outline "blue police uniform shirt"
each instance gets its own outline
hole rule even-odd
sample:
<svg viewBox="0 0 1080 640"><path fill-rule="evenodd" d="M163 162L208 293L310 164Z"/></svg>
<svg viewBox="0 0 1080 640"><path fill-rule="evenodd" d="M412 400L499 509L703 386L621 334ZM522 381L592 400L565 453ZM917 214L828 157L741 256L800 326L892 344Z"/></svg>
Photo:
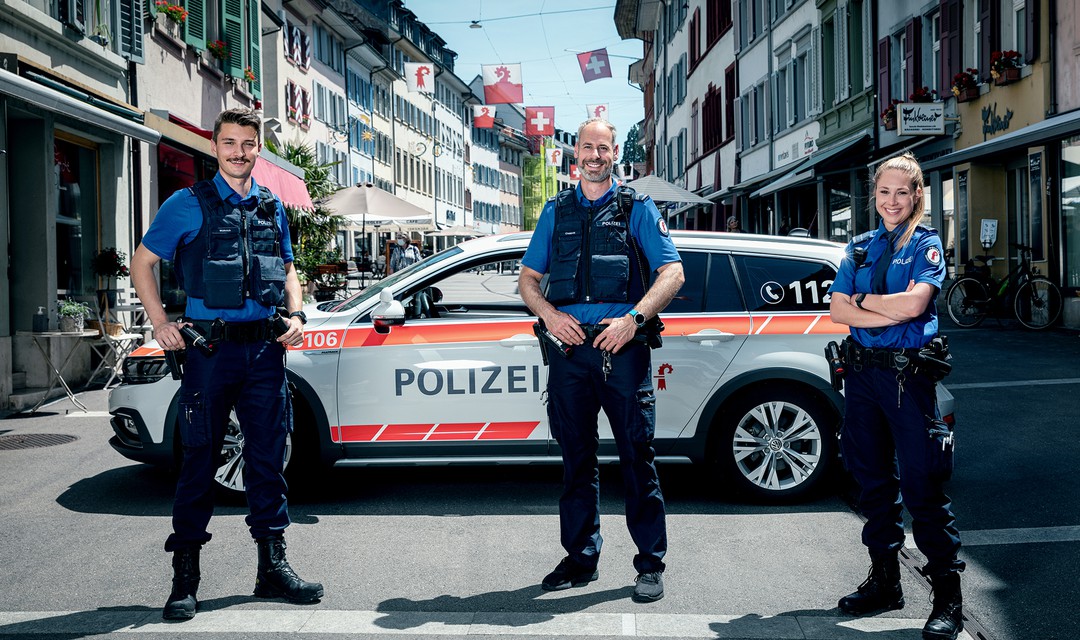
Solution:
<svg viewBox="0 0 1080 640"><path fill-rule="evenodd" d="M651 198L646 198L642 201L635 199L629 218L629 229L652 268L682 261L668 234L666 225ZM554 198L545 204L525 255L521 264L545 275L549 270L555 219L555 203ZM596 324L606 318L614 318L627 314L637 301L623 303L570 304L558 307L559 310L572 316L583 324ZM615 197L618 183L612 179L612 185L598 200L590 202L584 195L579 184L576 188L577 201L584 207L600 207Z"/></svg>
<svg viewBox="0 0 1080 640"><path fill-rule="evenodd" d="M936 296L943 282L945 271L941 240L935 230L919 226L905 247L896 249L889 264L886 285L888 293L905 292L910 281L929 284L934 287ZM887 242L887 232L882 221L877 230L865 233L853 239L846 248L846 253L830 291L852 296L858 293L871 293L874 270L883 257ZM907 322L881 329L850 328L851 336L863 347L918 348L926 345L939 332L936 304L932 301L920 316ZM862 266L856 266L852 253L856 247L863 247L868 254ZM896 229L898 237L904 232L901 226Z"/></svg>
<svg viewBox="0 0 1080 640"><path fill-rule="evenodd" d="M162 260L173 260L177 247L194 239L202 227L203 216L198 198L187 188L176 191L163 203L141 243ZM245 298L243 306L238 308L207 308L202 299L188 296L185 311L185 317L206 320L218 318L228 322L244 322L269 318L275 310L249 298ZM228 205L235 205L239 202L246 210L253 210L258 204L259 188L253 178L248 194L243 198L231 188L218 172L212 181L220 197ZM286 214L280 199L275 196L278 226L282 230L281 254L285 263L290 263L294 259Z"/></svg>

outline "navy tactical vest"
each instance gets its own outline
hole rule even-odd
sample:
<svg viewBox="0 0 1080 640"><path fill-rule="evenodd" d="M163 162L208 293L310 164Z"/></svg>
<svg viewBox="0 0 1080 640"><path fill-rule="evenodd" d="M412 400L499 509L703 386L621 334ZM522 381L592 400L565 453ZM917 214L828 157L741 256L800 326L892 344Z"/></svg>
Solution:
<svg viewBox="0 0 1080 640"><path fill-rule="evenodd" d="M578 303L638 302L644 295L649 268L630 232L629 219L634 199L643 200L629 188L619 186L615 196L603 205L584 207L578 200L575 189L564 189L556 195L553 246L546 298L555 306Z"/></svg>
<svg viewBox="0 0 1080 640"><path fill-rule="evenodd" d="M285 269L280 246L282 235L278 225L276 201L269 189L259 186L258 205L254 211L246 211L240 206L229 205L221 199L213 181L201 181L189 188L199 201L203 219L199 234L191 241L179 247L176 252L177 275L180 285L189 296L202 299L209 308L241 308L248 297L267 307L281 306L284 302Z"/></svg>

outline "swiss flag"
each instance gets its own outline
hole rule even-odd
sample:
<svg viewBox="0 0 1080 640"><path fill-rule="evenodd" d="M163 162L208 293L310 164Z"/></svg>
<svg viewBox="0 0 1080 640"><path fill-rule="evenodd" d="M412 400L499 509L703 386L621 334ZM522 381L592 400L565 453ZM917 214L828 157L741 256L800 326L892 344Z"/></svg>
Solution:
<svg viewBox="0 0 1080 640"><path fill-rule="evenodd" d="M577 54L577 56L583 77L585 83L599 79L612 77L611 68L606 48Z"/></svg>
<svg viewBox="0 0 1080 640"><path fill-rule="evenodd" d="M597 104L593 105L587 105L588 118L600 118L605 120L609 120L608 113L608 104Z"/></svg>
<svg viewBox="0 0 1080 640"><path fill-rule="evenodd" d="M409 92L416 92L431 93L434 89L434 72L433 65L429 63L404 63L405 78Z"/></svg>
<svg viewBox="0 0 1080 640"><path fill-rule="evenodd" d="M546 166L560 167L562 162L563 150L558 147L546 150Z"/></svg>
<svg viewBox="0 0 1080 640"><path fill-rule="evenodd" d="M482 75L484 87L484 100L486 104L517 104L523 102L523 87L521 77L521 64L482 65Z"/></svg>
<svg viewBox="0 0 1080 640"><path fill-rule="evenodd" d="M525 135L530 136L549 136L554 134L555 130L554 124L555 114L555 110L554 106L546 106L542 107L525 107Z"/></svg>
<svg viewBox="0 0 1080 640"><path fill-rule="evenodd" d="M570 164L570 170L569 175L571 180L580 180L580 175L577 164Z"/></svg>
<svg viewBox="0 0 1080 640"><path fill-rule="evenodd" d="M485 105L473 105L473 128L493 128L496 109L495 106Z"/></svg>

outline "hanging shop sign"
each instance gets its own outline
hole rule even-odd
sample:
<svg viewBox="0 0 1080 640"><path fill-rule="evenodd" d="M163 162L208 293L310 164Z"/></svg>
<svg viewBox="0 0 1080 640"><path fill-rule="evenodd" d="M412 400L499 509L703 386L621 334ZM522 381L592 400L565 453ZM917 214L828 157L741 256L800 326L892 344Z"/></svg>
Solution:
<svg viewBox="0 0 1080 640"><path fill-rule="evenodd" d="M943 135L945 131L944 102L937 102L923 103L911 102L897 104L897 134L902 136L907 135Z"/></svg>

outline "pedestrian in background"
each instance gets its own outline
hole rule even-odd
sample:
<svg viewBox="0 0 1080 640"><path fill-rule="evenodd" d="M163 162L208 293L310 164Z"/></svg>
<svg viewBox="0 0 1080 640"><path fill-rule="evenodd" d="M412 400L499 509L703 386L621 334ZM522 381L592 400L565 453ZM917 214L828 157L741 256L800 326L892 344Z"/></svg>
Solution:
<svg viewBox="0 0 1080 640"><path fill-rule="evenodd" d="M726 231L733 233L741 233L741 231L738 219L734 216L727 217L726 226Z"/></svg>
<svg viewBox="0 0 1080 640"><path fill-rule="evenodd" d="M399 236L396 241L391 253L390 264L390 273L394 273L410 265L420 261L421 257L420 253L416 246L410 243L406 236Z"/></svg>
<svg viewBox="0 0 1080 640"><path fill-rule="evenodd" d="M912 514L915 544L928 560L924 570L933 587L933 608L922 634L927 639L955 639L963 628L960 575L965 563L958 558L960 540L950 502L942 487L952 470L952 432L939 418L936 406L936 380L919 363L920 351L938 336L938 322L935 301L945 274L942 245L936 231L919 225L925 210L923 172L913 155L907 153L884 160L875 173L872 193L881 222L877 229L852 239L831 290L831 320L851 327L851 335L841 350L845 364L845 417L841 438L843 459L860 487L859 506L866 519L861 538L869 550L871 565L868 579L855 592L839 600L839 608L852 616L904 607L898 553L904 544L903 506Z"/></svg>
<svg viewBox="0 0 1080 640"><path fill-rule="evenodd" d="M244 482L250 513L246 521L257 545L258 565L254 596L281 597L296 603L316 603L323 595L323 585L301 581L285 559L284 529L290 524L283 473L287 435L293 428L285 377L285 347L302 345L305 317L285 212L279 198L250 178L260 147L261 119L249 109L230 109L218 115L210 145L220 167L213 179L176 192L162 205L132 259L131 279L153 325L154 337L165 351L186 350L186 364L179 395L180 431L183 455L173 508L173 532L165 542L165 551L173 553L173 587L163 611L165 619L184 620L195 616L200 578L200 548L212 538L207 529L214 507L215 479L231 410L235 410L243 438ZM173 260L180 283L187 295L185 322L170 322L161 303L154 267L161 259ZM216 347L210 355L187 348L180 328L191 325ZM287 331L278 337L271 322L279 305L288 308Z"/></svg>
<svg viewBox="0 0 1080 640"><path fill-rule="evenodd" d="M598 413L602 407L609 420L618 449L625 491L627 525L638 550L633 562L637 572L633 600L648 603L663 598L663 560L667 547L665 506L654 461L655 399L652 386L650 346L658 346L660 327L656 318L678 292L684 280L681 261L658 210L648 197L637 197L610 178L618 153L615 128L603 119L590 119L580 126L575 149L582 177L577 188L564 190L544 206L523 261L518 285L523 299L549 333L571 349L571 354L541 340L548 364L547 408L551 430L562 451L564 490L559 502L561 542L568 555L542 580L542 588L550 591L583 585L598 578L598 562L603 540L599 528ZM550 273L547 292L541 292L540 280ZM655 269L659 274L651 288L648 284L648 274Z"/></svg>

